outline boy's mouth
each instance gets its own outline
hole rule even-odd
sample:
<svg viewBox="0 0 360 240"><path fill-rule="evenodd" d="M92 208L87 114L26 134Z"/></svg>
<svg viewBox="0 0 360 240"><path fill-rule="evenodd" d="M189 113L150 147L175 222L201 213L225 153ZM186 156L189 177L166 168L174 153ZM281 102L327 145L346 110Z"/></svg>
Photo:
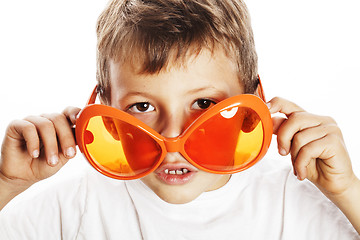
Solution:
<svg viewBox="0 0 360 240"><path fill-rule="evenodd" d="M164 172L165 174L176 175L182 175L187 173L190 171L186 168L183 168L174 170L165 169Z"/></svg>
<svg viewBox="0 0 360 240"><path fill-rule="evenodd" d="M185 184L191 180L195 175L198 171L195 167L191 166L188 166L188 164L163 164L165 165L159 167L155 172L156 175L163 183L171 185L178 185Z"/></svg>

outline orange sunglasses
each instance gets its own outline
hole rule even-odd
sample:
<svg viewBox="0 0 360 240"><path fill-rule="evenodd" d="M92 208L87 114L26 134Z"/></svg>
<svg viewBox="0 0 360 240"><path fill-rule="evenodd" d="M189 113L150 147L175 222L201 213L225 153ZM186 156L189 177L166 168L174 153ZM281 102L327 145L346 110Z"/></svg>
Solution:
<svg viewBox="0 0 360 240"><path fill-rule="evenodd" d="M228 98L218 103L204 112L179 136L175 138L166 138L130 114L112 107L100 104L94 104L97 94L96 87L94 90L86 106L79 115L76 124L76 138L79 148L93 167L101 173L112 178L126 180L140 178L156 170L164 159L167 152L178 152L190 163L199 169L207 172L219 174L230 174L242 171L252 166L264 156L270 144L272 136L272 122L270 113L263 100L264 96L261 83L259 83L258 93L261 98L254 95L244 94Z"/></svg>

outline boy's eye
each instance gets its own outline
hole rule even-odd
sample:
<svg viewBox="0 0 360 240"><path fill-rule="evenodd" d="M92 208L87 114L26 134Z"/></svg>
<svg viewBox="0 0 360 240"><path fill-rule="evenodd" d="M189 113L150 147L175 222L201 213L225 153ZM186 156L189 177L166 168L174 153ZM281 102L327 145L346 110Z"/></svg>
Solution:
<svg viewBox="0 0 360 240"><path fill-rule="evenodd" d="M146 102L139 102L141 103L137 103L130 106L129 109L130 112L138 113L142 113L154 111L155 109L150 103Z"/></svg>
<svg viewBox="0 0 360 240"><path fill-rule="evenodd" d="M192 106L193 109L197 109L201 110L208 109L210 107L211 107L216 104L214 101L207 99L200 99L196 100Z"/></svg>

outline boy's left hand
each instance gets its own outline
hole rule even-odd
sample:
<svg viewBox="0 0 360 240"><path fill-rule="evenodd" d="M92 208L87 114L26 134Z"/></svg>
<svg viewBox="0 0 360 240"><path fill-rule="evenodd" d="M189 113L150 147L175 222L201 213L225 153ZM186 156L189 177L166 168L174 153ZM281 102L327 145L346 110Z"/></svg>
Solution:
<svg viewBox="0 0 360 240"><path fill-rule="evenodd" d="M279 153L284 156L290 153L295 175L301 180L306 178L316 185L323 193L329 197L335 197L344 193L358 180L353 172L351 162L340 130L336 123L332 118L310 114L295 104L284 99L276 97L271 100L268 104L271 114L279 112L285 114L287 118L273 117L274 129L274 133L277 137Z"/></svg>

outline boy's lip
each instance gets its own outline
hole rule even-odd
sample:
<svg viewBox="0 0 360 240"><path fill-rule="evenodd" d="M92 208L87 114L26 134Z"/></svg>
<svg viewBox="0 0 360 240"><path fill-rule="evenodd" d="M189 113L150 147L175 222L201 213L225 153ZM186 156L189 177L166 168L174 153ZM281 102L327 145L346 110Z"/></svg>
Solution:
<svg viewBox="0 0 360 240"><path fill-rule="evenodd" d="M199 170L190 164L182 163L167 163L160 165L160 166L155 172L156 176L163 182L170 185L179 185L184 184L190 181L196 174Z"/></svg>

